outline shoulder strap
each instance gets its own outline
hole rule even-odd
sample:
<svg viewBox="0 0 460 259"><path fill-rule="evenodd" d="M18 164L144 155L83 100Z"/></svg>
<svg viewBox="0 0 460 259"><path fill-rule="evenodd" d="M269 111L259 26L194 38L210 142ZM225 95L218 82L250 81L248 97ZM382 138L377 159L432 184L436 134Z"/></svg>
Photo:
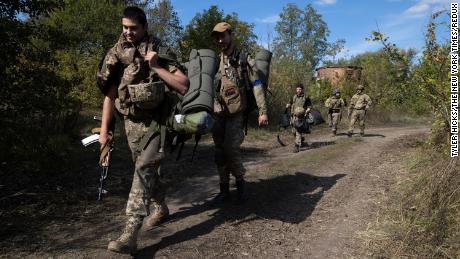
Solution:
<svg viewBox="0 0 460 259"><path fill-rule="evenodd" d="M220 56L220 60L219 69L222 77L226 76L225 72L224 61L224 56L223 51Z"/></svg>

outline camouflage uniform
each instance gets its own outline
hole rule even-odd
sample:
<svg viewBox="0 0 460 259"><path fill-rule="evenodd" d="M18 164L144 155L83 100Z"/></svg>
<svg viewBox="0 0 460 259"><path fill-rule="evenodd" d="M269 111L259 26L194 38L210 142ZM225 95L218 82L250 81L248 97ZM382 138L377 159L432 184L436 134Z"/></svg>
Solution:
<svg viewBox="0 0 460 259"><path fill-rule="evenodd" d="M310 98L303 93L300 95L294 95L289 102L291 110L291 124L293 125L295 120L304 118L306 109L311 108L311 102ZM304 133L300 132L294 127L292 128L295 138L295 145L299 147L301 147L304 140Z"/></svg>
<svg viewBox="0 0 460 259"><path fill-rule="evenodd" d="M144 217L150 214L149 207L151 201L162 202L165 195L165 185L160 181L159 168L164 155L161 149L160 126L162 119L162 106L151 109L143 109L133 103L128 86L144 83L156 79L161 82L144 60L144 56L151 50L169 58L158 60L159 65L174 73L177 69L174 54L166 47L162 45L159 39L146 35L137 46L127 41L122 34L117 42L106 55L97 74L98 85L104 93L110 87L118 86L118 93L115 103L115 107L124 119L126 133L135 166L132 185L127 204L126 215ZM165 85L160 83L160 87Z"/></svg>
<svg viewBox="0 0 460 259"><path fill-rule="evenodd" d="M231 174L238 180L244 179L245 169L241 160L240 146L244 139L243 124L247 105L246 94L247 86L243 78L242 73L243 69L247 69L250 83L254 83L251 87L256 100L260 115L267 115L267 108L265 92L262 85L254 82L259 82L257 74L254 60L248 56L246 68L241 67L243 66L239 60L239 55L234 55L241 52L235 48L232 54L238 62L230 64L230 58L221 53L221 59L218 71L216 75L215 82L217 86L217 90L215 104L215 122L212 135L215 145L215 160L218 170L221 184L228 184ZM230 100L227 104L224 100L227 94L221 89L225 89L226 84L234 85L240 89L240 97L241 107L237 109L236 113L229 113Z"/></svg>
<svg viewBox="0 0 460 259"><path fill-rule="evenodd" d="M353 130L355 122L357 121L359 122L360 130L360 134L362 135L364 134L365 124L365 120L366 112L369 108L372 102L371 101L370 97L366 94L362 93L360 94L356 93L352 98L350 102L350 109L351 111L349 128L348 132L349 136L353 133Z"/></svg>
<svg viewBox="0 0 460 259"><path fill-rule="evenodd" d="M346 107L345 106L345 103L343 99L334 95L330 97L325 101L325 106L329 109L328 113L330 117L330 126L331 124L333 134L335 134L337 130L337 127L341 119L341 114L342 108Z"/></svg>

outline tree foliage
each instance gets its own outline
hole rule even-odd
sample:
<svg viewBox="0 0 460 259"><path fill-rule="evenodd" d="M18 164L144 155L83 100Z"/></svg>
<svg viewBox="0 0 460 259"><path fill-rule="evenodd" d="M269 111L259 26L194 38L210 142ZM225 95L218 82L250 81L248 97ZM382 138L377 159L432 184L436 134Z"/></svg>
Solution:
<svg viewBox="0 0 460 259"><path fill-rule="evenodd" d="M193 48L199 49L204 48L212 49L218 53L220 50L215 42L214 38L211 35L212 30L217 23L225 21L231 25L236 45L247 50L254 50L256 46L256 41L257 37L253 32L254 25L240 20L237 13L225 14L223 10L219 10L217 6L213 5L209 9L205 10L201 13L197 13L186 27L183 40L181 42L181 52L185 60L188 59L188 55Z"/></svg>
<svg viewBox="0 0 460 259"><path fill-rule="evenodd" d="M302 81L307 82L311 79L314 70L327 55L336 55L343 48L344 40L339 40L335 42L329 42L327 38L330 32L326 23L322 18L321 14L316 11L311 4L307 5L304 10L300 9L296 4L288 4L283 9L280 15L280 19L277 23L275 29L279 35L275 38L274 47L275 53L283 67L290 64L303 70L301 71L293 70L289 72L295 76L300 73Z"/></svg>
<svg viewBox="0 0 460 259"><path fill-rule="evenodd" d="M329 42L327 38L330 32L326 23L318 12L308 3L304 9L299 8L296 4L287 4L280 14L280 18L275 27L277 35L274 41L274 57L272 73L271 86L272 92L283 96L284 102L294 91L293 83L302 82L307 88L307 92L313 93L318 85L313 83L314 70L326 56L335 56L343 47L345 40L340 40L333 42ZM326 87L323 83L321 87ZM327 89L322 89L323 93Z"/></svg>
<svg viewBox="0 0 460 259"><path fill-rule="evenodd" d="M449 142L450 120L450 98L449 75L450 71L449 62L449 55L450 49L449 42L438 38L436 34L437 28L442 24L439 17L447 11L440 11L432 14L430 18L425 36L425 44L421 59L418 64L412 65L410 55L404 55L404 52L397 48L395 44L389 42L389 38L377 31L372 32L372 36L369 40L380 42L383 46L383 51L387 55L393 66L393 70L396 74L396 78L405 89L399 89L403 91L408 88L412 91L405 91L406 96L413 91L417 93L417 97L423 100L417 108L423 105L433 112L436 119L433 125L433 138L435 144L445 145Z"/></svg>
<svg viewBox="0 0 460 259"><path fill-rule="evenodd" d="M180 20L177 13L174 9L170 0L165 0L154 4L154 7L147 11L148 20L150 33L158 37L166 44L172 48L177 52L180 51L179 47L179 43L182 37L182 33L183 28L181 25Z"/></svg>

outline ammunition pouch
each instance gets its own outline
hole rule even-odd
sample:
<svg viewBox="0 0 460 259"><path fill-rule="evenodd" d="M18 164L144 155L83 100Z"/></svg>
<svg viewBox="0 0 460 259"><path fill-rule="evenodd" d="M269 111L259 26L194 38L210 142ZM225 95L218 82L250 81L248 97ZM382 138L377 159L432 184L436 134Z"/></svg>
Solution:
<svg viewBox="0 0 460 259"><path fill-rule="evenodd" d="M135 84L131 84L127 86L129 95L130 102L135 106L140 109L145 110L152 110L158 107L163 100L165 95L165 85L163 81L158 81L154 82Z"/></svg>
<svg viewBox="0 0 460 259"><path fill-rule="evenodd" d="M220 91L220 95L222 99L225 112L230 115L234 115L246 109L246 101L245 90L242 86L241 88L231 82L230 80L225 77L222 78L222 83Z"/></svg>
<svg viewBox="0 0 460 259"><path fill-rule="evenodd" d="M340 113L341 111L341 109L337 109L331 108L330 110L329 108L329 113L332 113L330 114L335 113Z"/></svg>

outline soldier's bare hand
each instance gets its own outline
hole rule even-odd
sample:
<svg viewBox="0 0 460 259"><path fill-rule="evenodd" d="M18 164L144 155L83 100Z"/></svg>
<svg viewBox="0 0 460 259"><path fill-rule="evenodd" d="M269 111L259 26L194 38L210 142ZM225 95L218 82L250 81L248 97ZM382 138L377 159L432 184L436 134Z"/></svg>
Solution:
<svg viewBox="0 0 460 259"><path fill-rule="evenodd" d="M144 58L148 63L150 68L153 68L157 66L158 55L157 52L151 51L150 50Z"/></svg>
<svg viewBox="0 0 460 259"><path fill-rule="evenodd" d="M100 133L99 138L98 140L100 144L100 148L102 149L107 145L109 141L111 136L110 135L106 133L104 134L105 133Z"/></svg>
<svg viewBox="0 0 460 259"><path fill-rule="evenodd" d="M259 126L263 126L268 125L268 116L264 114L265 115L260 115L258 119L259 125Z"/></svg>

